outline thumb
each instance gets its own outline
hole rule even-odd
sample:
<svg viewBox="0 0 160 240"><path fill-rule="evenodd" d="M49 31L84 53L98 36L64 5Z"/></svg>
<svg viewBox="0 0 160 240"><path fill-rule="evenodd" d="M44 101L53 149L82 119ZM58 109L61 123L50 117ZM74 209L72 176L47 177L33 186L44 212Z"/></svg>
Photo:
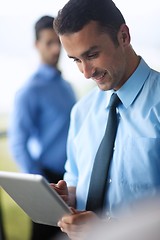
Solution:
<svg viewBox="0 0 160 240"><path fill-rule="evenodd" d="M72 214L85 213L87 211L85 210L81 211L83 210L79 211L76 209L72 207L70 207L70 208L72 212Z"/></svg>
<svg viewBox="0 0 160 240"><path fill-rule="evenodd" d="M67 185L65 181L63 180L62 180L58 181L58 183L56 185L57 187L63 190L65 190L67 187Z"/></svg>

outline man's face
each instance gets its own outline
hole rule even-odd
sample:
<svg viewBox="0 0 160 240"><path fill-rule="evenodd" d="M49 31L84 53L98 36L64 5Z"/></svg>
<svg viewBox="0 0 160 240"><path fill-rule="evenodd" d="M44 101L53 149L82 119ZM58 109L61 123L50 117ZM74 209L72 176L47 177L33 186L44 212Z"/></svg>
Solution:
<svg viewBox="0 0 160 240"><path fill-rule="evenodd" d="M43 29L45 30L41 30L39 34L39 38L36 42L36 46L39 52L43 63L50 64L48 65L56 66L59 58L61 46L59 38L53 29Z"/></svg>
<svg viewBox="0 0 160 240"><path fill-rule="evenodd" d="M88 24L80 31L72 34L65 34L60 36L60 39L69 57L73 59L76 63L79 69L84 75L87 79L92 78L97 84L100 89L105 91L106 90L114 89L117 90L122 86L127 79L128 75L126 55L125 50L127 44L128 47L130 38L127 35L128 41L126 45L124 38L123 40L121 31L117 36L119 44L118 46L115 45L108 34L101 31L99 25L93 21ZM125 31L125 26L123 26L123 31Z"/></svg>

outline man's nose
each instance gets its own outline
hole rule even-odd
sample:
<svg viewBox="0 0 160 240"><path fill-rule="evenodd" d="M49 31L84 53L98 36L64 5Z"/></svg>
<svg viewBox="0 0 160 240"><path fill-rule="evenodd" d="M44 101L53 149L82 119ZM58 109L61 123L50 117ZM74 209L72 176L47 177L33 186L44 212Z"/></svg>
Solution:
<svg viewBox="0 0 160 240"><path fill-rule="evenodd" d="M92 64L88 62L82 62L81 71L84 75L86 79L88 79L92 77L94 70Z"/></svg>

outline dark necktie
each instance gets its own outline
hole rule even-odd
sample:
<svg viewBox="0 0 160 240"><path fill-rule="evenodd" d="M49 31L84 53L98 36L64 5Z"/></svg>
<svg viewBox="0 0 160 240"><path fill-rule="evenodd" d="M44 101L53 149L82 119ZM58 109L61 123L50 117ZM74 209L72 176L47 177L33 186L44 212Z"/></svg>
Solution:
<svg viewBox="0 0 160 240"><path fill-rule="evenodd" d="M108 173L109 168L113 153L114 144L117 130L118 123L117 118L116 108L120 102L120 100L117 95L118 94L112 94L109 105L110 108L109 112L107 125L104 136L102 140L96 155L94 163L92 172L91 177L87 201L86 210L97 212L97 213L103 210L104 196L105 198L106 190L106 185Z"/></svg>

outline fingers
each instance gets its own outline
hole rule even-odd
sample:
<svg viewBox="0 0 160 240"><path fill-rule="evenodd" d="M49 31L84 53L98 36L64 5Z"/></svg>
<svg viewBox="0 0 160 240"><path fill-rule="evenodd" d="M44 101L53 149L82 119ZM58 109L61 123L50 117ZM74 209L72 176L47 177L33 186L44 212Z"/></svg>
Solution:
<svg viewBox="0 0 160 240"><path fill-rule="evenodd" d="M65 181L64 180L60 180L56 185L56 187L60 188L62 190L66 190L67 189L67 185Z"/></svg>
<svg viewBox="0 0 160 240"><path fill-rule="evenodd" d="M57 184L51 183L50 186L56 190L60 195L67 195L68 194L68 190L66 182L62 180L60 180Z"/></svg>
<svg viewBox="0 0 160 240"><path fill-rule="evenodd" d="M60 227L61 231L66 233L68 235L70 239L75 240L82 240L82 236L84 233L85 232L84 227L76 225L70 225L63 222L60 223L59 221L58 226Z"/></svg>
<svg viewBox="0 0 160 240"><path fill-rule="evenodd" d="M91 222L96 219L97 219L97 217L93 212L87 211L78 211L74 210L74 213L71 215L64 216L61 221L67 224L74 225L81 225L86 223Z"/></svg>
<svg viewBox="0 0 160 240"><path fill-rule="evenodd" d="M82 236L86 236L87 234L90 230L93 223L93 221L97 221L99 220L97 216L92 212L88 211L81 211L81 212L74 209L74 213L71 215L64 216L58 223L58 225L61 229L64 232L73 240L81 240L83 239Z"/></svg>
<svg viewBox="0 0 160 240"><path fill-rule="evenodd" d="M70 209L74 215L75 214L79 212L75 209L76 208L70 207L70 208Z"/></svg>
<svg viewBox="0 0 160 240"><path fill-rule="evenodd" d="M64 201L68 204L68 195L60 195L60 196L63 200Z"/></svg>
<svg viewBox="0 0 160 240"><path fill-rule="evenodd" d="M60 182L59 180L57 184L54 183L50 183L50 186L54 188L57 188L62 190L66 190L67 186L66 182L64 180L60 180Z"/></svg>
<svg viewBox="0 0 160 240"><path fill-rule="evenodd" d="M56 189L56 191L67 204L68 202L68 190L66 182L62 180L60 180L57 184L51 183L50 185L55 191Z"/></svg>

